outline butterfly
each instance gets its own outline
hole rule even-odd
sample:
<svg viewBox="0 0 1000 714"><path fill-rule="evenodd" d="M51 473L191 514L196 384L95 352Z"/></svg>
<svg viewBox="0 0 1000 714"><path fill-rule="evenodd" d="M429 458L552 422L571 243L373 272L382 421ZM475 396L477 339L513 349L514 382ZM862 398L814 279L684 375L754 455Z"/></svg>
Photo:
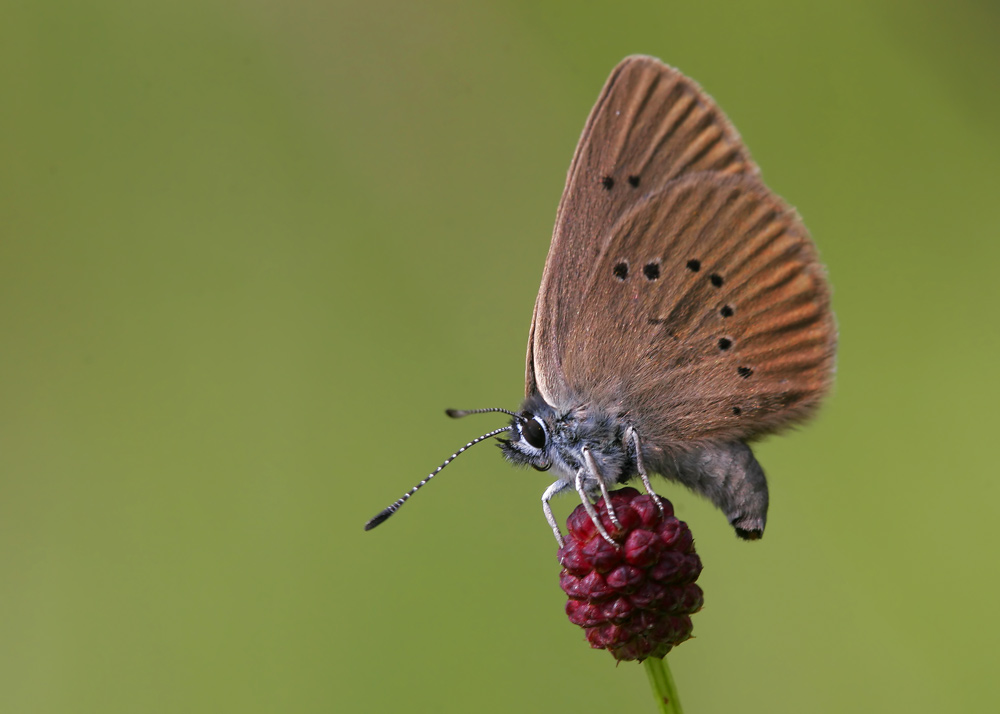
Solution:
<svg viewBox="0 0 1000 714"><path fill-rule="evenodd" d="M591 112L571 163L532 319L527 350L524 403L516 413L499 408L447 411L452 417L499 411L510 415L510 424L473 440L367 525L366 530L378 525L460 453L483 440L504 435L500 445L508 461L552 473L556 479L542 496L544 514L560 546L563 540L549 503L557 493L575 489L601 535L614 544L591 501L614 486L638 476L651 495L650 473L683 484L720 508L739 537L753 540L763 535L768 509L768 482L748 442L803 421L813 414L833 382L837 335L826 274L800 216L762 183L759 170L729 120L695 82L651 56L628 56L613 70Z"/></svg>

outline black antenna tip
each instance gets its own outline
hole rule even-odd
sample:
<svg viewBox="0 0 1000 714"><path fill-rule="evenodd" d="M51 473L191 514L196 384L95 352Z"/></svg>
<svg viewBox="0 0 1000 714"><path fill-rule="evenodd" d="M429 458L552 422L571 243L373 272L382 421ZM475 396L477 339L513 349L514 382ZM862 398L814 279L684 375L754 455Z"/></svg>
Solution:
<svg viewBox="0 0 1000 714"><path fill-rule="evenodd" d="M365 524L364 528L365 532L371 530L379 525L389 518L395 511L387 507L377 515L371 519Z"/></svg>
<svg viewBox="0 0 1000 714"><path fill-rule="evenodd" d="M459 418L466 415L463 410L452 409L450 408L445 410L446 415L452 418Z"/></svg>

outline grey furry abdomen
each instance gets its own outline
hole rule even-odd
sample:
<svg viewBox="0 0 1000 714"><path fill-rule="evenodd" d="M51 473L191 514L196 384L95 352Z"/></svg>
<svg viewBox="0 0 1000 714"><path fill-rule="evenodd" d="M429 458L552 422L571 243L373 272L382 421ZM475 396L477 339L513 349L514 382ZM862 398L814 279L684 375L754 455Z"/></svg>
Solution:
<svg viewBox="0 0 1000 714"><path fill-rule="evenodd" d="M768 507L768 490L764 472L747 444L738 441L704 446L697 449L677 454L653 453L643 455L649 468L672 480L676 480L707 498L722 511L741 538L751 540L760 538L765 526Z"/></svg>

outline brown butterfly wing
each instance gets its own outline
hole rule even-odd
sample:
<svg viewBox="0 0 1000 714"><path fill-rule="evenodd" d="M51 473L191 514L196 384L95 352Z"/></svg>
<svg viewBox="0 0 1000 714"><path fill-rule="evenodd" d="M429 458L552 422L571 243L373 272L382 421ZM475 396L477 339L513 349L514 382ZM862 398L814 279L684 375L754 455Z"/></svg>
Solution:
<svg viewBox="0 0 1000 714"><path fill-rule="evenodd" d="M575 281L561 279L570 276L584 278L594 269L593 261L603 248L601 241L611 239L606 229L644 196L663 188L670 181L691 173L714 172L724 175L757 175L757 171L738 135L714 102L691 80L653 57L631 56L622 61L610 75L588 119L569 170L529 335L525 393L539 392L552 404L560 402L568 387L560 362L570 327L581 299Z"/></svg>
<svg viewBox="0 0 1000 714"><path fill-rule="evenodd" d="M612 74L590 116L572 162L534 314L528 350L526 389L562 409L590 403L629 414L648 444L689 443L706 440L750 438L805 417L830 387L836 338L826 279L800 218L765 187L740 138L713 102L691 81L653 58L631 57L622 62Z"/></svg>
<svg viewBox="0 0 1000 714"><path fill-rule="evenodd" d="M643 199L598 239L602 249L586 276L564 276L578 294L574 320L569 321L560 363L573 399L627 414L647 443L663 445L751 438L805 418L828 390L832 380L836 335L826 277L801 219L755 177L706 173L682 177Z"/></svg>

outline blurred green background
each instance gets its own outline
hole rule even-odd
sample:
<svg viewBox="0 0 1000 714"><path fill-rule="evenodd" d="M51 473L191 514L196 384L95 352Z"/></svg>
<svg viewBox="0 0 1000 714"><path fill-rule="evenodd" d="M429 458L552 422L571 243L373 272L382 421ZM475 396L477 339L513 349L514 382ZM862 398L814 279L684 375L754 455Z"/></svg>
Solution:
<svg viewBox="0 0 1000 714"><path fill-rule="evenodd" d="M547 475L510 469L492 447L467 453L390 523L368 534L361 525L467 440L504 420L449 421L443 407L519 406L528 326L565 172L587 113L611 68L627 53L655 54L699 81L732 118L772 187L802 212L830 269L841 336L837 390L815 423L757 448L773 489L767 538L739 543L719 513L688 493L659 482L697 537L707 605L695 618L696 637L669 656L687 711L694 712L984 711L998 700L996 519L999 319L999 10L993 2L694 3L201 1L3 3L0 28L0 712L653 712L643 670L592 650L564 616L554 544L538 505Z"/></svg>

